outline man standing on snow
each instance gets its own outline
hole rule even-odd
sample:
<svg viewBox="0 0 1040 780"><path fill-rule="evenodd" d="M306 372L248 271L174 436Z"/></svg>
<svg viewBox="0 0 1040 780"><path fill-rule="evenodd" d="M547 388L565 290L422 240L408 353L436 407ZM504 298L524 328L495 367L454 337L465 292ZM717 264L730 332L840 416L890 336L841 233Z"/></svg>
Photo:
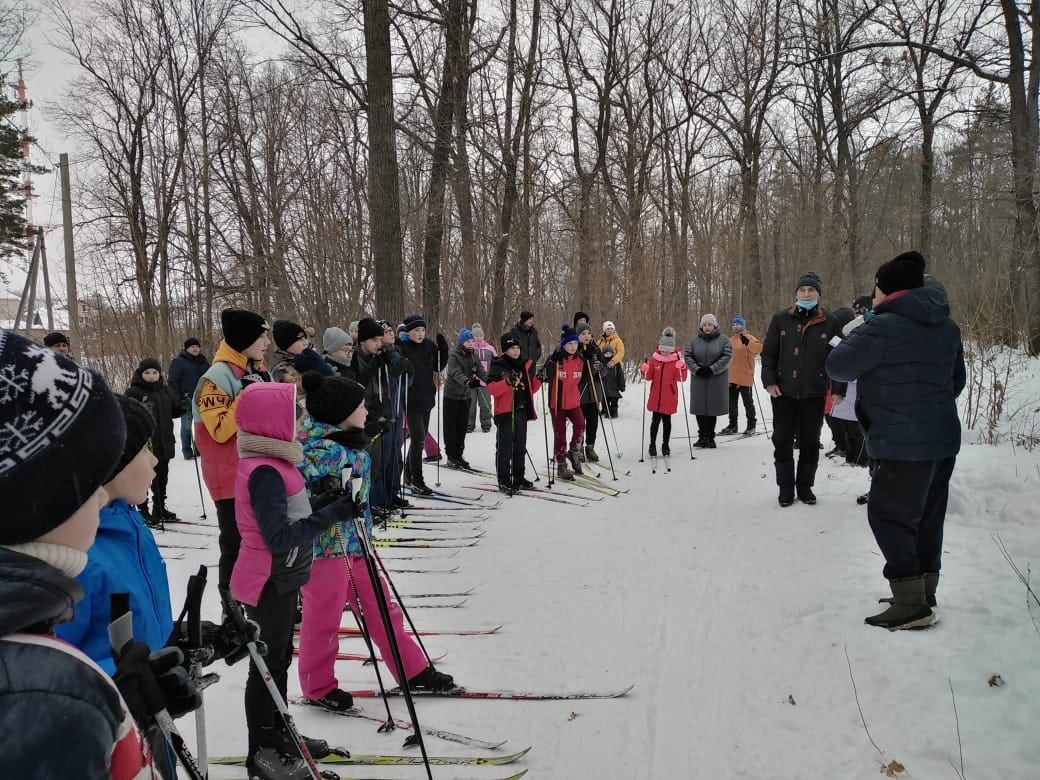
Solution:
<svg viewBox="0 0 1040 780"><path fill-rule="evenodd" d="M893 592L887 610L866 618L866 624L892 629L920 628L933 624L941 559L943 532L950 480L960 445L961 430L956 401L966 381L960 330L950 316L950 306L942 290L924 282L925 259L917 251L905 252L877 269L872 315L832 351L825 365L830 376L840 382L858 380L857 416L866 433L867 451L876 464L868 500L868 516L872 532L886 561L883 572Z"/></svg>

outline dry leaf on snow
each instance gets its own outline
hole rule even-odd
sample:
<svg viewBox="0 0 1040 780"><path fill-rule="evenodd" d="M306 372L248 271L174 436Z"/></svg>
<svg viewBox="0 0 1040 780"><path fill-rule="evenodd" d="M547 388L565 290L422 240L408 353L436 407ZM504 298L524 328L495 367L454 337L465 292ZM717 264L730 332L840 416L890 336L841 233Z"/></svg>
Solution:
<svg viewBox="0 0 1040 780"><path fill-rule="evenodd" d="M905 766L893 759L890 763L881 767L881 773L885 774L887 777L894 778L905 772Z"/></svg>

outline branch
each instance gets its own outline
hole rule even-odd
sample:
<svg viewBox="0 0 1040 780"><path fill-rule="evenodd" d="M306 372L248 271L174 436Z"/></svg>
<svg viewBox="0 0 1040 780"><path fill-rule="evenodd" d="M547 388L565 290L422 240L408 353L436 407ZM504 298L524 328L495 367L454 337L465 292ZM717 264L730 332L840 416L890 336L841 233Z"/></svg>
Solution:
<svg viewBox="0 0 1040 780"><path fill-rule="evenodd" d="M810 65L857 51L890 48L913 48L933 54L940 58L970 70L981 79L992 82L1004 84L1009 83L1009 76L993 73L985 70L976 62L969 58L950 53L939 47L915 41L877 41L852 46L814 58L797 63L798 66Z"/></svg>

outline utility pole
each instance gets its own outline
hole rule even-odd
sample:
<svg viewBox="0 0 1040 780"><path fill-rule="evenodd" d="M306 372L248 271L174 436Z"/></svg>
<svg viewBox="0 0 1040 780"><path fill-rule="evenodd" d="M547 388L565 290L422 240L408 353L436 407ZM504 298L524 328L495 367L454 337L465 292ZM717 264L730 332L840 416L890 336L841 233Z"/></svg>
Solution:
<svg viewBox="0 0 1040 780"><path fill-rule="evenodd" d="M72 214L72 205L68 153L61 153L59 159L59 169L62 198L62 209L64 233L64 245L66 272L67 306L69 319L70 338L74 349L82 353L83 347L80 337L80 324L78 306Z"/></svg>

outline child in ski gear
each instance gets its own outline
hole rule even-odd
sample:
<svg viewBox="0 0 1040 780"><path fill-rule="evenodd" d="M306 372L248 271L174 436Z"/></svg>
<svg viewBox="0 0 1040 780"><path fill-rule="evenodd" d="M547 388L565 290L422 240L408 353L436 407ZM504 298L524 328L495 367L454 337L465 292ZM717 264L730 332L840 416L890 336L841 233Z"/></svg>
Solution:
<svg viewBox="0 0 1040 780"><path fill-rule="evenodd" d="M746 322L744 316L736 315L731 322L732 333L729 340L732 355L728 370L729 392L729 424L718 435L729 435L738 433L738 400L742 399L747 421L745 434L750 434L755 431L757 419L753 394L755 358L762 353L763 345L761 341L746 331Z"/></svg>
<svg viewBox="0 0 1040 780"><path fill-rule="evenodd" d="M429 430L430 416L436 404L437 384L440 380L440 373L446 365L448 357L448 346L442 335L438 334L436 345L427 338L426 322L419 314L413 314L406 317L404 323L408 338L401 342L401 351L409 360L414 368L413 381L408 393L407 420L410 438L406 471L413 490L417 495L428 495L433 492L425 483L422 471L424 441Z"/></svg>
<svg viewBox="0 0 1040 780"><path fill-rule="evenodd" d="M534 484L525 478L527 422L537 419L534 396L541 386L541 381L533 374L533 361L521 359L522 348L519 342L508 332L500 338L501 354L492 362L488 375L488 390L494 401L494 419L497 430L496 441L496 469L499 487L508 492L533 488Z"/></svg>
<svg viewBox="0 0 1040 780"><path fill-rule="evenodd" d="M235 414L238 429L237 444L240 456L235 483L235 508L242 544L233 569L230 586L233 597L244 604L247 616L257 624L267 648L265 662L283 700L286 696L287 673L293 656L293 634L300 588L309 578L315 538L335 523L354 517L354 499L341 489L315 499L313 509L297 466L303 459L302 447L296 440L296 385L288 383L259 383L246 387L238 397ZM297 772L303 764L255 664L251 661L244 694L248 738L247 769L258 776L272 775L271 768L282 764Z"/></svg>
<svg viewBox="0 0 1040 780"><path fill-rule="evenodd" d="M543 380L550 388L549 404L554 433L554 454L558 476L562 479L571 480L582 471L578 454L583 441L585 422L580 403L580 383L584 372L585 364L581 357L577 355L578 337L573 329L564 324L559 346L550 356L542 368ZM573 427L569 449L567 445L566 429L568 419Z"/></svg>
<svg viewBox="0 0 1040 780"><path fill-rule="evenodd" d="M390 642L378 606L377 598L354 522L348 517L316 539L310 580L302 587L303 621L301 626L299 673L303 696L319 706L339 712L352 707L351 695L340 689L333 670L339 647L338 632L345 604L355 611L399 685L403 679L395 667ZM301 471L311 494L317 494L325 486L340 486L352 479L362 480L356 501L363 509L365 535L371 540L372 516L366 505L372 482L369 456L365 450L363 388L345 378L324 378L309 372L303 379L307 394L307 410L299 436L305 454ZM394 639L399 649L404 667L404 677L412 686L451 690L455 680L432 667L415 639L405 631L403 613L381 576L378 584L389 610Z"/></svg>
<svg viewBox="0 0 1040 780"><path fill-rule="evenodd" d="M146 520L161 524L178 522L179 518L166 505L170 460L174 457L176 446L172 420L182 416L186 411L163 380L159 360L148 358L141 361L133 376L130 387L126 391L126 395L144 404L155 421L150 444L157 461L154 478L151 485L152 501L152 512L148 511L147 494L139 508Z"/></svg>
<svg viewBox="0 0 1040 780"><path fill-rule="evenodd" d="M268 325L260 315L244 309L224 309L221 314L223 338L219 345L212 364L200 380L192 396L192 410L196 444L202 463L202 477L215 504L219 528L218 584L227 586L240 543L235 514L235 476L238 464L237 431L234 414L238 396L245 386L271 380L262 360L269 344Z"/></svg>
<svg viewBox="0 0 1040 780"><path fill-rule="evenodd" d="M149 749L116 683L85 654L53 636L54 626L72 617L73 605L84 597L74 578L84 570L99 522L98 512L108 499L102 485L108 481L124 447L125 426L116 401L100 375L80 367L56 352L7 331L0 331L0 364L10 380L0 398L0 501L5 509L0 528L0 644L0 728L5 736L0 756L0 776L7 778L60 777L123 780L156 777ZM127 673L120 680L129 697L140 696Z"/></svg>
<svg viewBox="0 0 1040 780"><path fill-rule="evenodd" d="M719 332L717 318L712 314L706 314L701 317L699 331L689 342L684 352L685 363L691 373L689 414L697 416L698 438L693 446L701 448L716 448L716 417L728 413L728 371L732 354L729 340Z"/></svg>
<svg viewBox="0 0 1040 780"><path fill-rule="evenodd" d="M687 367L682 358L675 350L676 344L676 333L674 328L666 327L663 331L657 348L651 358L643 363L640 369L642 377L651 384L647 397L647 410L652 413L648 454L653 457L657 456L656 442L658 427L662 427L662 455L666 457L670 456L670 446L671 418L677 411L680 391L679 386L687 380Z"/></svg>
<svg viewBox="0 0 1040 780"><path fill-rule="evenodd" d="M474 432L476 427L476 418L479 410L481 429L485 433L490 430L493 422L493 414L492 401L486 386L486 381L482 381L479 385L471 390L471 401L468 419L467 432ZM494 346L485 340L485 333L480 323L474 323L471 328L474 338L474 350L476 358L486 375L489 370L491 362L496 358L498 353Z"/></svg>
<svg viewBox="0 0 1040 780"><path fill-rule="evenodd" d="M837 321L819 302L823 283L811 270L797 280L795 288L796 301L794 305L773 315L763 347L761 380L770 396L773 414L773 440L776 480L779 488L778 501L781 507L792 506L796 494L803 503L816 504L813 488L819 457L820 432L823 424L827 379L824 367L831 339L840 332ZM835 383L832 390L843 397L846 388L840 383ZM797 469L793 458L796 434L799 450Z"/></svg>
<svg viewBox="0 0 1040 780"><path fill-rule="evenodd" d="M602 335L597 339L596 344L606 361L601 381L604 386L601 401L603 405L603 415L618 418L618 402L625 388L625 380L623 363L625 354L624 344L612 321L604 321L602 331Z"/></svg>
<svg viewBox="0 0 1040 780"><path fill-rule="evenodd" d="M487 376L475 354L475 337L469 329L462 329L457 335L457 345L448 358L444 388L443 411L444 439L448 467L470 469L470 465L464 458L466 427L470 412L471 394L486 380Z"/></svg>
<svg viewBox="0 0 1040 780"><path fill-rule="evenodd" d="M533 313L525 310L520 312L518 320L508 335L516 341L521 347L521 360L531 360L533 365L537 365L542 353L542 347L537 329L534 323L535 317Z"/></svg>
<svg viewBox="0 0 1040 780"><path fill-rule="evenodd" d="M949 487L962 437L956 399L967 382L959 326L949 317L949 303L940 289L924 281L925 258L914 251L902 253L878 268L872 318L835 346L826 363L827 372L837 381L858 380L858 409L874 471L867 507L871 529L886 562L883 571L893 593L887 609L864 620L867 624L892 629L918 628L933 624Z"/></svg>
<svg viewBox="0 0 1040 780"><path fill-rule="evenodd" d="M338 327L328 327L323 334L323 341L324 359L336 375L346 376L353 357L353 343L347 332Z"/></svg>
<svg viewBox="0 0 1040 780"><path fill-rule="evenodd" d="M580 454L582 461L596 462L600 459L594 449L598 432L600 411L598 402L602 393L600 377L605 368L606 361L599 349L592 341L592 331L586 315L579 319L583 312L578 312L574 317L579 320L575 327L578 338L578 355L584 360L584 371L579 385L581 410L586 423L584 449Z"/></svg>
<svg viewBox="0 0 1040 780"><path fill-rule="evenodd" d="M200 340L190 336L184 343L182 351L171 362L168 374L168 380L170 388L184 410L190 410L192 396L200 379L210 367L209 361L202 353ZM192 417L190 413L181 414L180 436L182 451L185 460L191 460L198 456L193 443L192 430Z"/></svg>
<svg viewBox="0 0 1040 780"><path fill-rule="evenodd" d="M297 383L304 370L314 370L325 375L333 375L333 370L310 344L306 330L296 323L288 320L276 320L272 327L272 335L276 348L272 362L271 374L273 381Z"/></svg>
<svg viewBox="0 0 1040 780"><path fill-rule="evenodd" d="M401 453L405 435L405 404L406 392L411 382L411 362L404 357L398 346L396 330L388 321L382 320L377 323L383 328L382 357L386 364L386 385L387 389L385 411L392 423L384 438L381 454L385 453L387 457L381 458L380 468L373 472L373 483L372 500L377 505L398 509L410 507L410 503L401 496L401 476L404 465Z"/></svg>

